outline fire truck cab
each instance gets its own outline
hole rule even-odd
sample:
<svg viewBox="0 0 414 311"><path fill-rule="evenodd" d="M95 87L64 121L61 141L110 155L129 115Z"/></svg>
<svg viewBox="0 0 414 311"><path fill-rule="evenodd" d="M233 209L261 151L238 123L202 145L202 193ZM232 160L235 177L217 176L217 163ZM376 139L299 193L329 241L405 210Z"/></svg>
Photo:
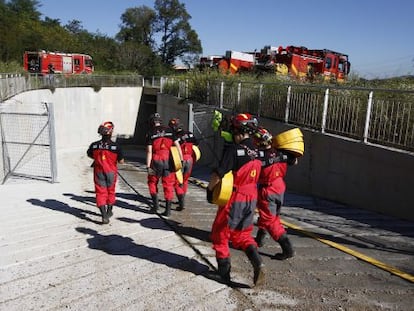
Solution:
<svg viewBox="0 0 414 311"><path fill-rule="evenodd" d="M86 54L65 53L57 52L49 52L45 51L33 52L26 51L24 54L23 59L24 68L27 72L32 73L46 74L50 73L71 74L89 74L93 72L94 68L92 60L92 57Z"/></svg>

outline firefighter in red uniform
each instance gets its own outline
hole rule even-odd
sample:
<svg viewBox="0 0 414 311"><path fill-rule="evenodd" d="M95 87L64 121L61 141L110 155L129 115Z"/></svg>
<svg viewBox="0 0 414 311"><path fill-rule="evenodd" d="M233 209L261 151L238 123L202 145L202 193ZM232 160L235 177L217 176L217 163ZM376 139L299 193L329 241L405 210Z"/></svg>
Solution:
<svg viewBox="0 0 414 311"><path fill-rule="evenodd" d="M114 123L107 121L100 125L97 132L102 136L101 140L91 143L87 151L87 155L94 160L93 164L94 172L94 179L96 199L96 204L100 211L102 216L102 223L106 224L109 223L109 219L113 214L112 210L116 200L115 195L115 190L118 174L117 163L124 164L124 158L121 147L117 143L112 141L111 139L114 127Z"/></svg>
<svg viewBox="0 0 414 311"><path fill-rule="evenodd" d="M207 188L207 199L211 204L213 201L213 190L219 183L225 174L232 170L233 176L233 188L231 196L228 202L223 206L218 206L217 213L211 231L211 238L216 255L219 274L224 281L230 282L230 272L231 268L229 242L231 242L234 248L243 250L246 254L254 269L254 276L253 280L255 285L261 285L264 281L264 265L261 257L258 252L256 242L252 236L253 226L253 219L257 201L257 182L259 177L261 166L261 162L257 159L258 155L258 150L251 137L257 125L257 120L249 114L238 114L231 119L230 131L233 136L233 143L225 145L219 167L214 170Z"/></svg>
<svg viewBox="0 0 414 311"><path fill-rule="evenodd" d="M258 202L257 206L259 210L259 216L257 224L259 229L255 239L259 247L263 246L267 231L273 239L279 243L282 249L282 253L278 253L274 255L275 259L283 260L294 256L294 251L285 229L280 221L280 212L286 187L284 179L286 174L288 165L293 165L297 163L297 158L287 151L278 150L272 147L272 136L270 132L263 128L258 128L255 138L260 150L260 158L262 161L262 166L258 184Z"/></svg>
<svg viewBox="0 0 414 311"><path fill-rule="evenodd" d="M182 183L180 183L177 178L174 186L178 201L179 205L177 208L178 211L183 211L185 203L184 201L188 188L188 182L191 175L194 163L193 152L193 145L198 146L198 141L192 132L183 129L183 127L178 118L174 118L169 121L169 127L173 129L177 139L179 139L180 144L183 156L183 165L182 169L183 179Z"/></svg>
<svg viewBox="0 0 414 311"><path fill-rule="evenodd" d="M181 162L183 158L179 142L171 128L163 126L159 113L156 113L150 116L150 130L146 137L146 143L147 147L146 156L146 162L148 174L147 182L149 190L153 203L151 210L155 214L159 208L158 189L158 183L161 178L166 206L163 215L169 217L171 212L171 205L174 195L175 174L172 165L172 161L170 152L170 148L174 145L176 145Z"/></svg>

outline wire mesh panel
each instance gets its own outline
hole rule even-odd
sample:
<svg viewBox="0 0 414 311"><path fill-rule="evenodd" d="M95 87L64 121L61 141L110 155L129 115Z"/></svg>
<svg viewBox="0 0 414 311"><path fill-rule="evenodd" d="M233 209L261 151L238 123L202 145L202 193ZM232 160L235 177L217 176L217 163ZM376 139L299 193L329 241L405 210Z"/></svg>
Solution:
<svg viewBox="0 0 414 311"><path fill-rule="evenodd" d="M13 176L47 180L54 181L54 175L51 160L50 127L48 107L46 103L34 104L27 104L13 101L0 104L0 123L3 163L2 179L4 183L8 178Z"/></svg>
<svg viewBox="0 0 414 311"><path fill-rule="evenodd" d="M221 83L213 82L212 82L208 84L207 91L207 98L206 103L217 107L220 105L221 91Z"/></svg>
<svg viewBox="0 0 414 311"><path fill-rule="evenodd" d="M193 111L193 118L194 122L193 127L194 128L193 132L195 136L199 141L199 147L202 155L200 162L204 165L211 167L216 165L220 156L223 143L217 132L214 132L211 125L214 113L214 107L208 106L203 105L202 109L198 108L197 110ZM211 162L205 162L204 158L205 159L210 159Z"/></svg>
<svg viewBox="0 0 414 311"><path fill-rule="evenodd" d="M223 85L223 91L222 95L223 103L223 108L233 111L237 111L237 107L239 100L238 87L239 83L227 83Z"/></svg>

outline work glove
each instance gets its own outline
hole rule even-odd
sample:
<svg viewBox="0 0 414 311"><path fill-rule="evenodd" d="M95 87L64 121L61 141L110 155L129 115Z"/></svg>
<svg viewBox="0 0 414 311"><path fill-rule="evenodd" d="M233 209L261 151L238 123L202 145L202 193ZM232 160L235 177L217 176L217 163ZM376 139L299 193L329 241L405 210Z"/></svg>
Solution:
<svg viewBox="0 0 414 311"><path fill-rule="evenodd" d="M213 204L213 191L208 189L207 187L206 192L207 201L212 204Z"/></svg>
<svg viewBox="0 0 414 311"><path fill-rule="evenodd" d="M222 120L222 113L220 111L214 110L214 114L212 122L212 127L214 131L218 131L219 128Z"/></svg>
<svg viewBox="0 0 414 311"><path fill-rule="evenodd" d="M231 133L226 131L221 131L221 137L223 137L225 141L230 143L233 142L233 137Z"/></svg>

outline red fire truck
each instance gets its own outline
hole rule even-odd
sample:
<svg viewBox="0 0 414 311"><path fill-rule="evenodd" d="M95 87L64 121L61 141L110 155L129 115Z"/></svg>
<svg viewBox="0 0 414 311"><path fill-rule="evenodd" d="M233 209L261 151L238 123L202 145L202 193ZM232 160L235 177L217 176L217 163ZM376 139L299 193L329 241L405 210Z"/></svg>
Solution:
<svg viewBox="0 0 414 311"><path fill-rule="evenodd" d="M281 47L275 48L266 45L259 55L256 60L256 69L268 71L273 71L279 74L288 74L297 78L313 79L317 77L321 77L325 80L335 80L340 82L345 80L350 71L350 63L348 59L348 55L341 53L325 49L320 50L312 49L307 49L306 47L288 46L285 48Z"/></svg>
<svg viewBox="0 0 414 311"><path fill-rule="evenodd" d="M91 56L86 54L67 53L43 51L33 52L26 51L24 54L23 59L24 68L27 72L32 73L46 74L50 73L73 74L89 74L93 72L94 68Z"/></svg>
<svg viewBox="0 0 414 311"><path fill-rule="evenodd" d="M253 70L255 63L255 57L252 53L248 53L236 51L226 51L225 56L221 56L215 55L213 56L201 57L199 63L195 66L201 71L208 69L216 69L223 73L227 73L234 74Z"/></svg>
<svg viewBox="0 0 414 311"><path fill-rule="evenodd" d="M255 63L255 57L253 54L249 53L234 51L226 51L225 55L218 63L218 67L221 72L225 73L229 72L233 74L241 72L250 71L254 69Z"/></svg>
<svg viewBox="0 0 414 311"><path fill-rule="evenodd" d="M310 80L320 78L324 80L336 81L340 82L345 81L350 71L350 64L348 55L326 49L319 50L296 46L278 47L265 46L260 52L247 52L227 51L225 56L221 57L216 56L212 57L202 57L200 60L199 68L218 68L221 72L233 74L243 72L266 72L275 73L279 75L288 75L294 78Z"/></svg>

